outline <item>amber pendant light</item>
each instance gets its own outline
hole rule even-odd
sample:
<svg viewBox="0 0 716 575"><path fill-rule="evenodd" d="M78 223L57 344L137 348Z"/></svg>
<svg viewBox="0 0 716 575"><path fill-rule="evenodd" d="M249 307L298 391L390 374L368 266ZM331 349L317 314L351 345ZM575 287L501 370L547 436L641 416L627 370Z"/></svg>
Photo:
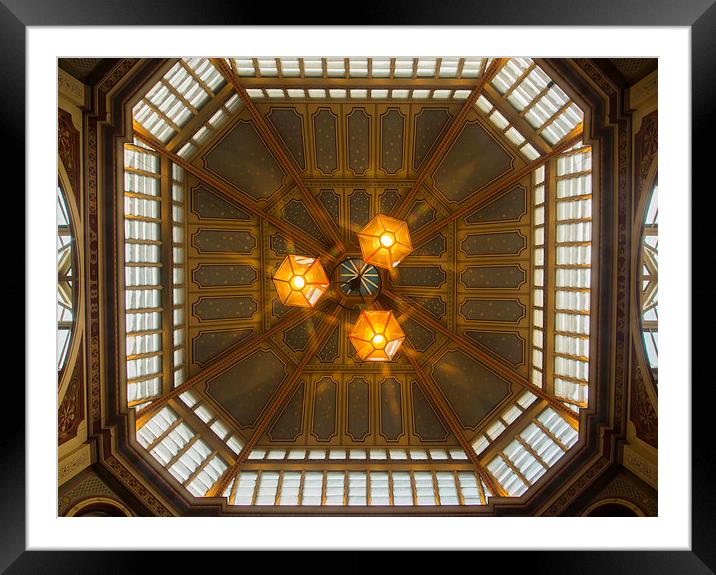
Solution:
<svg viewBox="0 0 716 575"><path fill-rule="evenodd" d="M321 296L325 293L329 286L329 281L319 259L296 255L289 255L283 261L272 278L281 302L288 306L313 307Z"/></svg>
<svg viewBox="0 0 716 575"><path fill-rule="evenodd" d="M380 214L378 214L364 227L357 233L364 261L380 268L391 269L397 266L413 250L407 223L401 220Z"/></svg>
<svg viewBox="0 0 716 575"><path fill-rule="evenodd" d="M393 359L403 341L405 335L397 320L391 311L363 311L349 333L349 338L355 349L359 358L364 361L389 361Z"/></svg>

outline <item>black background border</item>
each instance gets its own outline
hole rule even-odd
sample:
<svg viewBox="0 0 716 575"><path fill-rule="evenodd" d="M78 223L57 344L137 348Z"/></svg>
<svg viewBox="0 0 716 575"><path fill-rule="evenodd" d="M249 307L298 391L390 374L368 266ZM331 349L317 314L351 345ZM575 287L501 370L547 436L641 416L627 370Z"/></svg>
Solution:
<svg viewBox="0 0 716 575"><path fill-rule="evenodd" d="M692 202L692 264L713 262L713 220L715 191L709 167L713 164L714 104L716 100L716 4L709 0L502 0L492 3L453 0L397 2L365 3L353 11L354 22L341 21L340 3L299 4L296 15L283 8L269 13L281 19L263 24L439 25L690 26L692 55L692 136L692 190L698 190L698 203L688 189L680 193ZM0 91L0 116L6 165L30 167L25 156L25 58L27 26L114 25L258 25L266 14L266 5L212 0L191 1L183 0L2 0L0 7L0 56L3 74ZM525 570L541 573L624 574L649 573L707 574L716 572L716 455L713 448L712 406L707 393L714 385L713 373L696 360L709 357L716 340L703 326L692 322L692 373L684 372L683 388L692 384L692 519L692 551L580 551L510 552L510 558L485 551L513 572ZM25 464L24 409L20 421L6 426L0 439L3 469L0 478L0 568L9 573L124 573L148 570L153 559L167 561L166 553L109 551L25 551ZM692 283L692 304L716 302L716 287L706 274L705 281ZM5 405L25 406L25 389L6 378L3 386ZM27 301L23 292L3 281L0 292L8 301ZM199 553L178 555L187 570L195 563L206 567L206 558ZM15 249L16 264L12 269L25 269L25 251ZM32 361L31 350L26 347L26 361Z"/></svg>

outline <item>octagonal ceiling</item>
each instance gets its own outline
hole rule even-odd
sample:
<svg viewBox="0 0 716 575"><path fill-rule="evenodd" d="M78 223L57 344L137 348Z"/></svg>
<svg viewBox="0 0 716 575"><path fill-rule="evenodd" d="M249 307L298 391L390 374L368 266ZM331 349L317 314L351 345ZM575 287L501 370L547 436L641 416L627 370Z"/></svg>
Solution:
<svg viewBox="0 0 716 575"><path fill-rule="evenodd" d="M329 505L331 485L343 494L333 505L398 505L400 481L412 487L404 505L484 505L491 496L521 496L577 441L579 408L587 406L591 238L591 154L581 141L583 113L537 63L528 58L327 58L215 59L188 58L166 63L161 79L150 82L134 108L134 142L125 146L125 285L127 348L127 404L136 410L138 442L193 496L226 496L231 505ZM270 277L288 253L319 257L330 276L346 257L361 257L356 232L378 213L406 220L415 249L395 270L381 272L381 294L367 308L393 310L407 338L393 362L360 362L347 336L359 312L330 290L313 309L282 306ZM421 469L431 471L435 497L421 494ZM322 476L318 499L310 500L311 472ZM297 480L297 492L286 491Z"/></svg>

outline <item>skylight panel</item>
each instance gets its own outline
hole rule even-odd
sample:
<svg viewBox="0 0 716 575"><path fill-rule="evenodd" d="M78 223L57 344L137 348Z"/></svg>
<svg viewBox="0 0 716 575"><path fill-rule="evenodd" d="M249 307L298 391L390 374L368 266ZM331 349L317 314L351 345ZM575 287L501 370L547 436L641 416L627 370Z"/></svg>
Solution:
<svg viewBox="0 0 716 575"><path fill-rule="evenodd" d="M419 58L417 68L417 77L430 77L435 76L437 59L435 58Z"/></svg>
<svg viewBox="0 0 716 575"><path fill-rule="evenodd" d="M263 90L259 89L254 89L250 88L246 90L247 93L251 99L260 99L264 98L264 95Z"/></svg>
<svg viewBox="0 0 716 575"><path fill-rule="evenodd" d="M480 434L472 444L474 450L477 455L480 455L490 444L490 442L484 435Z"/></svg>
<svg viewBox="0 0 716 575"><path fill-rule="evenodd" d="M462 78L478 78L481 72L484 58L465 58L461 75Z"/></svg>
<svg viewBox="0 0 716 575"><path fill-rule="evenodd" d="M447 99L451 96L452 90L434 90L432 96L435 99Z"/></svg>
<svg viewBox="0 0 716 575"><path fill-rule="evenodd" d="M233 502L237 505L251 505L253 502L253 496L258 477L258 473L254 471L244 471L238 473L238 484L236 488L235 501Z"/></svg>
<svg viewBox="0 0 716 575"><path fill-rule="evenodd" d="M304 58L303 62L304 66L304 77L323 77L323 68L321 59L308 59Z"/></svg>
<svg viewBox="0 0 716 575"><path fill-rule="evenodd" d="M453 95L453 99L457 99L462 100L466 99L470 96L471 92L470 90L455 90Z"/></svg>
<svg viewBox="0 0 716 575"><path fill-rule="evenodd" d="M365 89L351 89L350 92L350 97L353 98L367 98L367 90Z"/></svg>
<svg viewBox="0 0 716 575"><path fill-rule="evenodd" d="M332 506L344 505L345 476L344 472L327 472L326 477L325 500L325 505Z"/></svg>
<svg viewBox="0 0 716 575"><path fill-rule="evenodd" d="M460 489L463 499L463 505L481 505L482 502L479 489L475 475L473 473L461 471L457 473Z"/></svg>
<svg viewBox="0 0 716 575"><path fill-rule="evenodd" d="M368 58L349 58L349 73L350 77L368 77Z"/></svg>
<svg viewBox="0 0 716 575"><path fill-rule="evenodd" d="M410 91L409 90L399 89L394 89L396 90L391 90L391 97L394 98L408 98L409 96Z"/></svg>
<svg viewBox="0 0 716 575"><path fill-rule="evenodd" d="M370 94L371 98L382 99L387 98L388 96L389 91L386 89L372 89Z"/></svg>
<svg viewBox="0 0 716 575"><path fill-rule="evenodd" d="M481 94L474 105L484 113L487 114L493 109L493 105L489 102L490 101Z"/></svg>
<svg viewBox="0 0 716 575"><path fill-rule="evenodd" d="M413 75L413 58L396 58L394 72L393 76L396 78L411 78Z"/></svg>
<svg viewBox="0 0 716 575"><path fill-rule="evenodd" d="M459 58L451 57L446 58L442 58L440 65L439 72L439 78L454 78L457 76L457 72L459 63Z"/></svg>
<svg viewBox="0 0 716 575"><path fill-rule="evenodd" d="M426 99L428 98L430 94L430 90L413 90L412 97L414 99Z"/></svg>
<svg viewBox="0 0 716 575"><path fill-rule="evenodd" d="M300 69L299 62L298 58L280 58L279 60L281 68L281 74L285 77L296 77L300 76Z"/></svg>
<svg viewBox="0 0 716 575"><path fill-rule="evenodd" d="M417 505L436 505L437 503L435 496L432 473L425 471L416 471L414 475L416 502Z"/></svg>
<svg viewBox="0 0 716 575"><path fill-rule="evenodd" d="M347 90L343 89L329 89L329 94L331 98L337 98L335 99L345 98L347 95Z"/></svg>
<svg viewBox="0 0 716 575"><path fill-rule="evenodd" d="M286 91L290 99L291 98L305 98L306 96L306 92L302 89L297 89L293 88L295 89L287 89Z"/></svg>
<svg viewBox="0 0 716 575"><path fill-rule="evenodd" d="M280 495L279 505L298 505L301 480L301 472L287 471L283 473Z"/></svg>
<svg viewBox="0 0 716 575"><path fill-rule="evenodd" d="M384 471L372 471L370 474L370 505L389 505L390 501L389 486L388 473Z"/></svg>
<svg viewBox="0 0 716 575"><path fill-rule="evenodd" d="M326 90L324 89L308 89L308 94L310 98L325 98L326 96Z"/></svg>
<svg viewBox="0 0 716 575"><path fill-rule="evenodd" d="M258 486L255 505L274 505L279 481L279 473L274 471L263 471Z"/></svg>
<svg viewBox="0 0 716 575"><path fill-rule="evenodd" d="M440 471L435 473L438 490L441 505L460 505L455 478L452 472L442 472Z"/></svg>
<svg viewBox="0 0 716 575"><path fill-rule="evenodd" d="M392 471L393 493L393 504L397 506L413 505L413 496L410 476L409 472L403 471Z"/></svg>
<svg viewBox="0 0 716 575"><path fill-rule="evenodd" d="M326 58L326 73L328 77L344 77L346 73L345 64L343 58Z"/></svg>
<svg viewBox="0 0 716 575"><path fill-rule="evenodd" d="M357 505L367 505L367 492L366 494L367 485L366 472L352 471L348 475L348 505L352 506Z"/></svg>
<svg viewBox="0 0 716 575"><path fill-rule="evenodd" d="M371 72L372 77L390 77L390 58L372 58L372 74ZM411 64L412 67L412 61Z"/></svg>
<svg viewBox="0 0 716 575"><path fill-rule="evenodd" d="M260 73L262 77L274 77L278 76L278 67L275 58L258 58L258 68Z"/></svg>

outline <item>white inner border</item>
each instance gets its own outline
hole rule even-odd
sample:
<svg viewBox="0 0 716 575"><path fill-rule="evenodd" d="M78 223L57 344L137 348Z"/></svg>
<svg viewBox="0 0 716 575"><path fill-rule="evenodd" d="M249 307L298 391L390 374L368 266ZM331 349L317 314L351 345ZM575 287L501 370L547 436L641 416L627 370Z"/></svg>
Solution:
<svg viewBox="0 0 716 575"><path fill-rule="evenodd" d="M690 28L577 27L377 27L373 28L273 27L27 27L27 35L27 223L27 349L33 350L27 357L27 541L27 549L147 549L322 548L483 549L691 549L691 505L690 232L691 177ZM55 206L56 185L57 57L169 57L192 56L423 56L659 57L659 120L660 284L659 447L660 465L659 518L328 518L98 518L57 518L56 367L56 295Z"/></svg>

